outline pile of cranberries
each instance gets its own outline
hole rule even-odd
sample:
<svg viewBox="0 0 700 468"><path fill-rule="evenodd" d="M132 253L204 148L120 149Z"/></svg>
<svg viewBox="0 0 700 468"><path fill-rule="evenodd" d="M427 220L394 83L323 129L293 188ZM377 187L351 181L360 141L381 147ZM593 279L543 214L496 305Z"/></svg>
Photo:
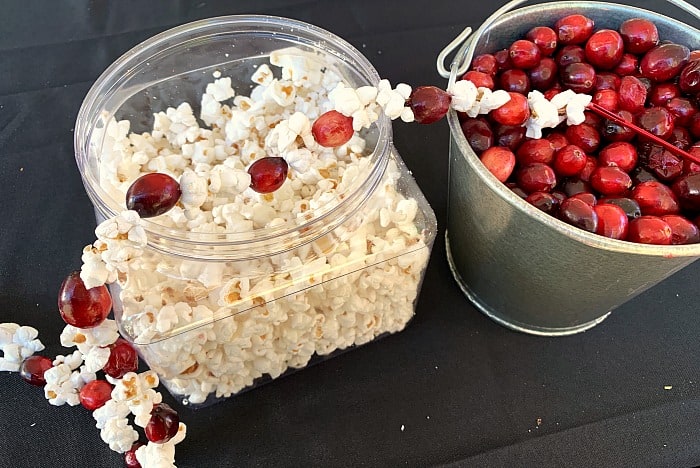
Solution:
<svg viewBox="0 0 700 468"><path fill-rule="evenodd" d="M611 238L646 244L686 244L700 242L700 165L680 157L627 127L587 111L585 123L568 127L565 122L553 129L546 129L542 139L526 139L524 124L531 115L526 96L532 90L539 90L548 99L566 89L591 95L594 103L694 156L700 157L700 51L691 51L684 45L661 41L656 27L650 20L635 18L624 21L617 30L595 29L593 19L575 14L560 19L552 27L536 26L507 49L475 57L463 78L483 87L506 90L512 98L507 104L486 116L470 118L460 113L461 127L470 145L490 172L525 200L541 210L579 228Z"/></svg>

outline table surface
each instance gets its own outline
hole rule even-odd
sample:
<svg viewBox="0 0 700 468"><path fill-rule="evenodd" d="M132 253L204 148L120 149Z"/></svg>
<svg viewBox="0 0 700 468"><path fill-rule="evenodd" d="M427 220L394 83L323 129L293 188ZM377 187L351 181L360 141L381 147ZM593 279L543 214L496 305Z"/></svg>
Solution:
<svg viewBox="0 0 700 468"><path fill-rule="evenodd" d="M509 331L486 318L463 297L447 266L443 236L446 214L448 128L445 120L430 126L394 123L395 144L437 214L440 229L413 322L406 330L203 410L180 409L181 419L188 424L188 437L177 449L177 466L418 466L450 464L476 466L700 466L700 322L698 315L700 263L693 264L616 310L604 323L585 333L565 338L542 338ZM119 55L153 34L194 19L228 14L257 13L291 17L318 25L346 39L366 55L381 75L395 83L447 85L435 71L435 56L465 25L477 26L502 2L408 1L212 0L194 1L4 0L0 44L0 191L2 195L0 235L0 321L36 326L50 356L66 352L57 339L63 324L56 310L56 292L66 273L79 267L81 247L93 241L94 217L73 157L73 126L81 101L96 77ZM46 402L40 389L28 386L15 374L0 372L0 466L122 466L122 457L103 444L89 412L81 407L53 407ZM657 0L637 2L640 7L665 12L696 26L699 22Z"/></svg>

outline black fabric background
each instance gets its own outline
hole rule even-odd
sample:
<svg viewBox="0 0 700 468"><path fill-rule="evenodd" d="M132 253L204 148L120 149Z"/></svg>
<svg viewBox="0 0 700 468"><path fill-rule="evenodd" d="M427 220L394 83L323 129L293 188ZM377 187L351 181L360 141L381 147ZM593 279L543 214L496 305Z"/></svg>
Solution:
<svg viewBox="0 0 700 468"><path fill-rule="evenodd" d="M700 321L698 317L700 263L690 266L625 305L595 329L573 337L548 339L514 333L493 323L468 303L451 277L445 258L443 231L445 225L448 128L445 120L429 127L395 123L393 140L436 212L440 229L414 321L406 330L217 405L196 411L180 407L181 419L188 424L188 438L176 448L179 467L288 466L616 466L700 466ZM333 31L358 47L391 83L447 85L435 72L435 55L466 25L477 26L504 1L392 1L230 0L176 1L2 0L0 32L0 322L12 321L37 327L51 357L65 352L57 339L63 324L56 310L56 293L65 274L79 266L82 246L93 241L94 218L73 158L73 126L80 102L97 76L118 56L147 37L178 24L205 17L241 13L272 14L300 19ZM0 373L0 467L119 467L123 460L102 442L89 412L81 407L50 407L41 390L26 385L16 374ZM698 22L657 0L635 3L641 7L666 12L696 26Z"/></svg>

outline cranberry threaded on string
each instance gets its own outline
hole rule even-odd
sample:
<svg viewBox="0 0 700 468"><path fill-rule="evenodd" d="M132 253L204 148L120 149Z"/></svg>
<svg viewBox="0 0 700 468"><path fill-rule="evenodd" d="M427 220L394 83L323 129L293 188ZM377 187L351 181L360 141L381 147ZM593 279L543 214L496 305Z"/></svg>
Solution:
<svg viewBox="0 0 700 468"><path fill-rule="evenodd" d="M312 126L312 134L314 138L321 146L328 147L335 147L340 146L348 142L354 133L352 117L348 117L337 111L331 110L319 116L314 122Z"/></svg>
<svg viewBox="0 0 700 468"><path fill-rule="evenodd" d="M91 411L93 411L103 406L107 401L111 399L111 393L113 388L111 384L105 380L99 379L88 382L82 387L79 393L79 399L82 406Z"/></svg>
<svg viewBox="0 0 700 468"><path fill-rule="evenodd" d="M116 342L110 345L110 354L107 362L102 369L106 374L114 378L121 378L129 372L136 372L138 368L138 354L132 345L127 341L122 338L118 338Z"/></svg>
<svg viewBox="0 0 700 468"><path fill-rule="evenodd" d="M177 434L179 427L179 417L176 411L165 403L155 404L151 413L151 417L145 428L145 434L149 441L160 444L165 443L172 439Z"/></svg>
<svg viewBox="0 0 700 468"><path fill-rule="evenodd" d="M142 176L132 183L126 194L126 205L127 209L136 211L141 218L148 218L158 216L170 210L179 201L181 194L181 189L179 183L174 179L166 174L158 173L150 173Z"/></svg>
<svg viewBox="0 0 700 468"><path fill-rule="evenodd" d="M52 360L44 356L38 355L34 355L22 360L19 371L21 379L28 383L35 386L44 386L46 383L44 376L45 371L53 367Z"/></svg>
<svg viewBox="0 0 700 468"><path fill-rule="evenodd" d="M250 186L253 191L260 193L270 193L280 188L286 180L288 171L288 163L281 157L265 157L253 162L250 166L247 171L251 178L251 182Z"/></svg>
<svg viewBox="0 0 700 468"><path fill-rule="evenodd" d="M407 104L413 112L415 121L422 124L429 124L437 121L444 117L449 109L452 98L447 92L434 86L421 86L414 89L408 99Z"/></svg>
<svg viewBox="0 0 700 468"><path fill-rule="evenodd" d="M58 306L61 316L66 323L78 328L91 328L99 325L107 318L112 306L112 300L109 292L106 286L102 285L89 289L86 288L81 278L79 271L74 271L64 280L60 288L58 298Z"/></svg>
<svg viewBox="0 0 700 468"><path fill-rule="evenodd" d="M140 442L136 441L129 450L124 453L124 459L126 468L142 468L142 465L138 461L136 454L137 449L146 444L142 443L144 442Z"/></svg>

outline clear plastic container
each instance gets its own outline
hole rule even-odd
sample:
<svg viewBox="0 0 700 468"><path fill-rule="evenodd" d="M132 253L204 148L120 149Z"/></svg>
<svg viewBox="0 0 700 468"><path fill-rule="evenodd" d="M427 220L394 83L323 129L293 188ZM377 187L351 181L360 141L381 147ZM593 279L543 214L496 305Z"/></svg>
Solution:
<svg viewBox="0 0 700 468"><path fill-rule="evenodd" d="M246 232L196 232L166 227L153 220L143 220L148 239L141 269L111 285L116 318L123 336L135 344L141 356L182 404L204 405L238 393L351 348L403 329L412 318L436 231L435 216L392 144L390 120L382 117L363 133L366 162L346 184L339 180L334 199L310 204L305 216L274 226ZM135 47L107 69L90 90L79 113L76 129L76 159L88 194L93 202L98 222L124 211L124 197L101 179L101 160L110 142L108 121L130 120L131 132L149 131L153 126L153 114L187 101L196 109L213 72L230 78L237 95L251 92L251 74L277 50L293 47L315 56L352 86L377 83L380 77L365 57L345 41L322 29L289 19L265 16L230 16L201 21L169 30ZM274 193L260 200L274 202Z"/></svg>

